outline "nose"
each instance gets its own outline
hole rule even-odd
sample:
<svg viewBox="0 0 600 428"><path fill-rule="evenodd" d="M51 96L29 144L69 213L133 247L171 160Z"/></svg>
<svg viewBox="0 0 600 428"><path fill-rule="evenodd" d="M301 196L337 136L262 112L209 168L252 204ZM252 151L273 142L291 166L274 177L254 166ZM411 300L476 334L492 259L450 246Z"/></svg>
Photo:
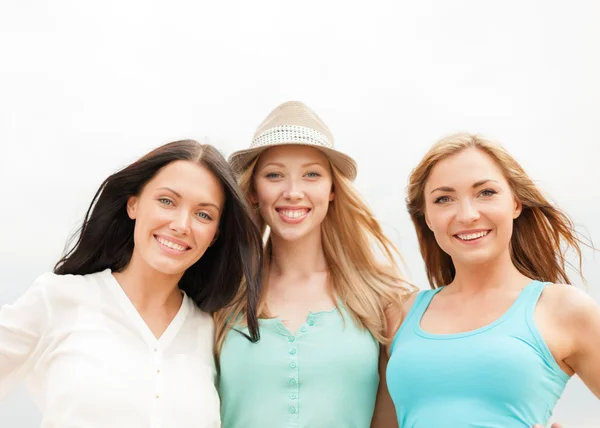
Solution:
<svg viewBox="0 0 600 428"><path fill-rule="evenodd" d="M191 231L191 224L190 226L191 216L187 211L183 210L179 210L174 213L174 216L169 226L171 230L179 234L185 235L189 235Z"/></svg>
<svg viewBox="0 0 600 428"><path fill-rule="evenodd" d="M458 206L458 211L456 217L458 221L465 224L469 224L477 221L480 217L479 211L473 205L471 200L467 198L462 200Z"/></svg>
<svg viewBox="0 0 600 428"><path fill-rule="evenodd" d="M300 200L304 197L304 193L299 183L294 179L290 179L288 182L283 195L285 199L292 200Z"/></svg>

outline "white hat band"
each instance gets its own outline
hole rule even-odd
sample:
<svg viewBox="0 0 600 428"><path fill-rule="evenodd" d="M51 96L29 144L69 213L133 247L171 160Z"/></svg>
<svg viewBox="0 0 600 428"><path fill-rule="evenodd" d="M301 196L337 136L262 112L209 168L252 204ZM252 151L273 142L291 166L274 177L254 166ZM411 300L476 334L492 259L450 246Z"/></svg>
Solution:
<svg viewBox="0 0 600 428"><path fill-rule="evenodd" d="M332 145L325 135L313 129L306 127L294 125L282 125L268 129L255 138L250 146L253 148L268 145L289 144L290 142L294 142L300 144L318 145L323 147L332 148Z"/></svg>

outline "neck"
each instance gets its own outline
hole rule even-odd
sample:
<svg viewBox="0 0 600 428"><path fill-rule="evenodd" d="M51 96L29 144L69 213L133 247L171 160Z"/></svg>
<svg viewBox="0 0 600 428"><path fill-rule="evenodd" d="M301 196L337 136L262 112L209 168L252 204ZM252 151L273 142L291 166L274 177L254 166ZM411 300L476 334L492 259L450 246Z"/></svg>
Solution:
<svg viewBox="0 0 600 428"><path fill-rule="evenodd" d="M320 229L316 229L315 232L301 239L293 241L286 241L275 235L271 235L271 239L272 251L269 269L270 274L281 276L308 277L315 273L327 272L327 266L323 249Z"/></svg>
<svg viewBox="0 0 600 428"><path fill-rule="evenodd" d="M178 307L181 303L182 297L178 284L183 274L173 275L165 274L151 268L141 261L134 253L128 266L122 271L114 274L114 276L126 294L138 310L153 309L158 309L174 305Z"/></svg>
<svg viewBox="0 0 600 428"><path fill-rule="evenodd" d="M517 270L511 259L509 251L507 251L498 258L481 264L455 263L456 274L454 279L449 286L456 291L472 294L483 292L494 289L522 288L531 280Z"/></svg>

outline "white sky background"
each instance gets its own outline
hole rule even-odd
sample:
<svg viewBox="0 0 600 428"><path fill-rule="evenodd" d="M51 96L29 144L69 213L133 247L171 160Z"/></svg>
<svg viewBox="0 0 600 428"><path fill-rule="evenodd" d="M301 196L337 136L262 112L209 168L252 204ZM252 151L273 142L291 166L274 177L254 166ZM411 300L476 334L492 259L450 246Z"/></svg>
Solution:
<svg viewBox="0 0 600 428"><path fill-rule="evenodd" d="M412 225L403 204L407 176L430 145L441 136L456 131L480 132L501 141L541 185L599 245L600 191L599 145L600 129L600 3L593 1L381 1L361 2L343 1L130 1L2 0L0 9L0 142L3 155L0 159L1 207L4 246L0 247L0 304L11 302L21 295L38 275L50 269L60 256L66 238L78 225L98 185L106 176L154 147L176 139L209 137L225 154L248 145L254 130L271 109L285 100L298 99L312 107L333 130L337 146L356 158L359 164L358 186L406 257L414 281L426 288L426 281ZM554 415L569 428L600 426L600 402L576 379L571 381ZM39 426L40 415L22 388L0 404L1 427L33 428ZM600 253L585 252L584 270L594 296L600 298Z"/></svg>

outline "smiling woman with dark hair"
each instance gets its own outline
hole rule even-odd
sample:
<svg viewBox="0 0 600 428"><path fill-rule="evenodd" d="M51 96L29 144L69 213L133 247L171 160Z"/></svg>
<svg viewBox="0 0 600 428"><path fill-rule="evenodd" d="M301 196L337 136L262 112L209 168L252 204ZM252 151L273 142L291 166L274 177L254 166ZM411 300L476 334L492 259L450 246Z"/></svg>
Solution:
<svg viewBox="0 0 600 428"><path fill-rule="evenodd" d="M93 426L159 427L163 426L216 428L220 426L219 401L214 382L215 370L213 355L214 328L211 313L229 305L242 288L247 307L248 340L255 342L259 339L256 314L261 284L260 278L262 246L260 234L249 213L245 198L239 191L229 165L214 147L188 140L166 144L106 179L94 197L74 246L57 264L54 273L43 274L20 300L0 310L0 397L4 396L18 380L24 379L44 416L42 427Z"/></svg>

